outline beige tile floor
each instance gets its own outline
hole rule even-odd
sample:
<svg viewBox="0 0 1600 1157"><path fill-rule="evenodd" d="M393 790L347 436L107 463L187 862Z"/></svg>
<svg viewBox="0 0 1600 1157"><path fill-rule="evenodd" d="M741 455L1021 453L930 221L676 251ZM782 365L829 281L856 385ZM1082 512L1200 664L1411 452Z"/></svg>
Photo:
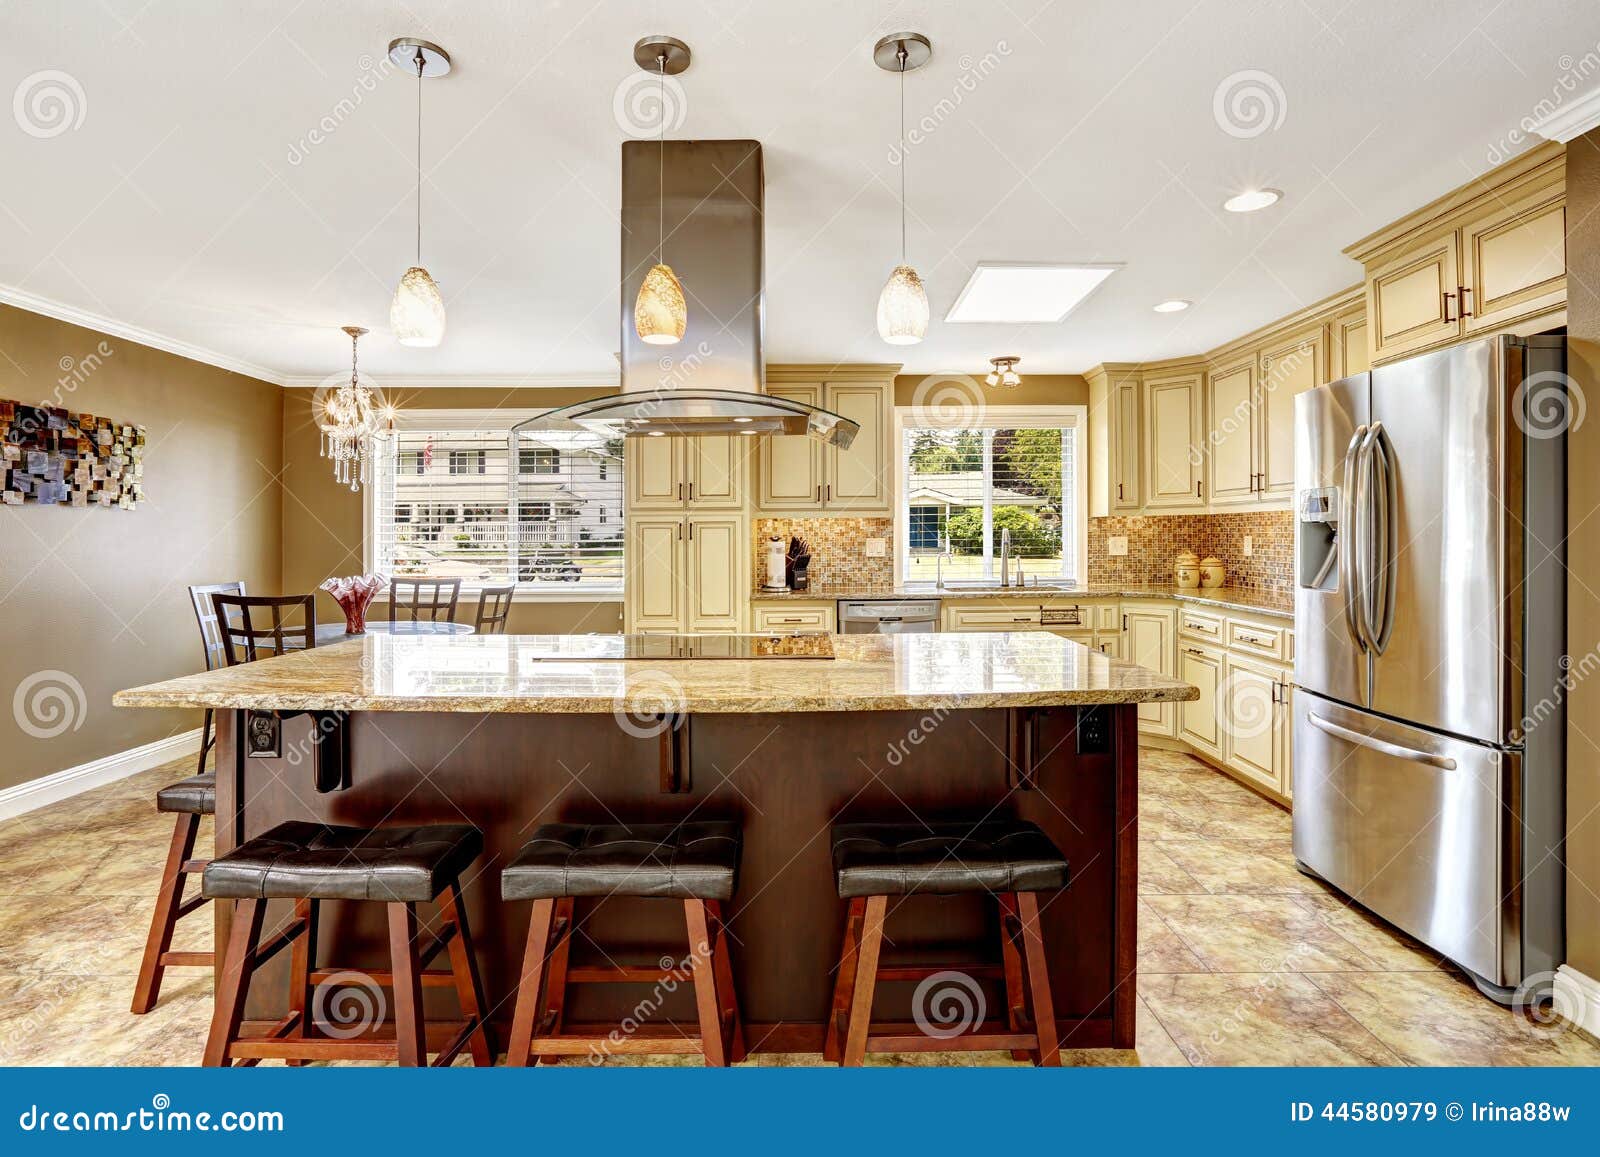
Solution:
<svg viewBox="0 0 1600 1157"><path fill-rule="evenodd" d="M1538 1024L1486 1001L1463 977L1421 946L1356 909L1293 867L1288 815L1190 756L1147 750L1141 759L1139 996L1136 1051L1080 1050L1064 1054L1066 1064L1223 1065L1447 1065L1600 1064L1600 1045L1567 1026ZM201 1053L212 999L209 972L170 970L157 1009L141 1018L126 1011L172 821L153 810L154 789L189 772L191 763L179 762L0 824L0 1065L194 1064ZM884 1064L1010 1063L994 1053L872 1058ZM180 925L178 949L208 948L210 921L201 916ZM812 1064L818 1056L757 1054L755 1064Z"/></svg>

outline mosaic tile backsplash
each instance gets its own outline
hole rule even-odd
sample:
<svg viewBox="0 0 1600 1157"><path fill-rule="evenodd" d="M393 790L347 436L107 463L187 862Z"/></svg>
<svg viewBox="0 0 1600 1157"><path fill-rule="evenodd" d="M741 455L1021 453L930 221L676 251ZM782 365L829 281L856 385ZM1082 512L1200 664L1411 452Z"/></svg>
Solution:
<svg viewBox="0 0 1600 1157"><path fill-rule="evenodd" d="M1211 514L1091 518L1088 529L1088 581L1095 583L1173 582L1173 561L1181 551L1191 550L1201 557L1214 556L1225 563L1227 586L1288 593L1292 584L1293 550L1293 513L1286 511ZM1114 558L1107 554L1107 538L1114 536L1128 537L1128 555ZM1243 537L1252 536L1252 556L1243 555Z"/></svg>
<svg viewBox="0 0 1600 1157"><path fill-rule="evenodd" d="M754 582L759 588L765 576L765 550L768 537L776 533L787 540L798 535L811 545L812 559L809 574L811 585L889 585L893 583L893 520L888 518L834 517L798 518L758 518L753 521ZM890 544L883 557L866 557L864 544L867 538L883 538Z"/></svg>

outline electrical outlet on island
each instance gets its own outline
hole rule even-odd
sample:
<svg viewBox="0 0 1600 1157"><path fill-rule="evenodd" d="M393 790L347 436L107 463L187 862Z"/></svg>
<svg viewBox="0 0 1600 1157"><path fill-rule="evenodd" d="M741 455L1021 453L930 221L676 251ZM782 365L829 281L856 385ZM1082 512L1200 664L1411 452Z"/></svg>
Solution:
<svg viewBox="0 0 1600 1157"><path fill-rule="evenodd" d="M1126 556L1128 552L1128 538L1124 536L1107 536L1107 552L1109 557L1119 557Z"/></svg>

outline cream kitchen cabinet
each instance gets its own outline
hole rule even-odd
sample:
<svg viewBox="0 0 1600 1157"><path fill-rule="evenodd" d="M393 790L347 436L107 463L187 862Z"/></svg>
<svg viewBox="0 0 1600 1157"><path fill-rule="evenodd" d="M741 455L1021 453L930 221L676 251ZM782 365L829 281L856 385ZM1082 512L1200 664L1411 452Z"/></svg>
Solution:
<svg viewBox="0 0 1600 1157"><path fill-rule="evenodd" d="M1086 375L1091 390L1088 422L1089 462L1089 513L1093 517L1137 513L1143 505L1143 487L1141 470L1143 430L1141 415L1143 385L1139 372L1125 367L1099 366Z"/></svg>
<svg viewBox="0 0 1600 1157"><path fill-rule="evenodd" d="M1367 300L1370 330L1371 353L1374 360L1386 360L1456 339L1460 332L1460 322L1454 306L1459 284L1456 235L1453 231L1402 251L1368 271Z"/></svg>
<svg viewBox="0 0 1600 1157"><path fill-rule="evenodd" d="M1365 306L1360 305L1335 317L1330 321L1329 366L1328 380L1337 380L1367 371L1371 365L1368 337L1368 327Z"/></svg>
<svg viewBox="0 0 1600 1157"><path fill-rule="evenodd" d="M1176 636L1177 614L1175 608L1146 604L1125 604L1123 612L1123 657L1134 663L1170 677L1176 677ZM1169 736L1174 734L1174 703L1143 703L1137 709L1140 732Z"/></svg>
<svg viewBox="0 0 1600 1157"><path fill-rule="evenodd" d="M1283 667L1242 657L1231 651L1226 656L1224 681L1220 689L1223 759L1229 769L1273 793L1287 797L1290 785L1289 730L1292 725L1288 700L1289 676Z"/></svg>
<svg viewBox="0 0 1600 1157"><path fill-rule="evenodd" d="M1223 758L1222 737L1218 719L1217 696L1223 680L1224 652L1216 647L1180 639L1177 664L1178 678L1197 687L1201 693L1198 699L1178 704L1178 737L1192 746L1216 758Z"/></svg>
<svg viewBox="0 0 1600 1157"><path fill-rule="evenodd" d="M1203 373L1199 370L1145 378L1143 392L1145 479L1144 509L1177 512L1204 512L1206 503L1203 491L1204 422Z"/></svg>
<svg viewBox="0 0 1600 1157"><path fill-rule="evenodd" d="M1318 324L1301 331L1287 335L1263 348L1259 370L1260 380L1257 431L1256 491L1259 498L1291 499L1294 486L1294 397L1327 381L1326 340L1323 326Z"/></svg>
<svg viewBox="0 0 1600 1157"><path fill-rule="evenodd" d="M630 519L626 536L630 571L625 598L625 630L630 632L729 633L742 631L749 588L748 533L744 516L702 516L672 517L643 515Z"/></svg>
<svg viewBox="0 0 1600 1157"><path fill-rule="evenodd" d="M1523 318L1564 306L1566 298L1566 228L1564 183L1540 186L1511 202L1497 206L1461 230L1461 247L1464 276L1458 306L1464 336L1505 328Z"/></svg>
<svg viewBox="0 0 1600 1157"><path fill-rule="evenodd" d="M1250 504L1257 500L1257 433L1259 422L1257 388L1258 361L1253 351L1211 368L1208 396L1209 419L1206 440L1210 503L1214 507Z"/></svg>
<svg viewBox="0 0 1600 1157"><path fill-rule="evenodd" d="M807 382L769 381L766 393L834 411L861 426L850 447L844 450L806 436L774 436L761 439L757 504L761 510L802 510L852 514L887 514L891 511L893 466L892 439L893 371L874 379Z"/></svg>
<svg viewBox="0 0 1600 1157"><path fill-rule="evenodd" d="M624 442L629 510L737 510L743 508L749 459L753 449L749 440L736 435L633 437Z"/></svg>
<svg viewBox="0 0 1600 1157"><path fill-rule="evenodd" d="M836 603L832 601L804 601L782 600L769 603L755 603L752 612L754 632L777 634L834 633L836 621Z"/></svg>

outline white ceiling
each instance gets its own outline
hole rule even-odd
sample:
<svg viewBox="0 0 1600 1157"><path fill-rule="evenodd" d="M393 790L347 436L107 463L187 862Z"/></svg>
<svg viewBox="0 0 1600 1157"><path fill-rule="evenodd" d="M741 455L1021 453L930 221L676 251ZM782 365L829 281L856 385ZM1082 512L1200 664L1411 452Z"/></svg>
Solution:
<svg viewBox="0 0 1600 1157"><path fill-rule="evenodd" d="M271 2L3 0L0 95L13 94L13 118L0 126L0 299L45 301L262 369L277 380L335 374L348 354L340 324L372 327L362 365L382 380L614 378L618 327L619 86L635 81L630 48L639 35L667 31L693 46L679 137L754 137L766 146L768 361L905 361L910 372L983 369L992 354L1021 354L1023 372L1079 372L1102 360L1154 358L1202 350L1360 279L1339 248L1518 152L1510 133L1551 97L1600 39L1600 10L1586 0L1218 0L934 1L895 6L850 0L501 3ZM404 349L386 333L388 298L412 256L414 80L374 66L393 36L422 35L449 48L457 69L427 88L424 254L448 301L449 331L437 350ZM928 286L935 320L920 346L887 347L874 334L875 297L898 256L895 81L869 60L875 39L905 26L932 37L934 60L907 80L907 118L933 127L910 152L910 258ZM1063 323L1030 327L946 325L941 320L978 260L1122 262L1125 266ZM1219 83L1245 69L1270 74L1271 123L1254 136L1226 132L1213 112ZM17 101L42 70L61 71L82 122L47 137L23 132ZM1283 203L1255 216L1222 214L1224 197L1256 184L1284 189ZM1149 307L1172 296L1196 302L1185 314L1154 314Z"/></svg>

